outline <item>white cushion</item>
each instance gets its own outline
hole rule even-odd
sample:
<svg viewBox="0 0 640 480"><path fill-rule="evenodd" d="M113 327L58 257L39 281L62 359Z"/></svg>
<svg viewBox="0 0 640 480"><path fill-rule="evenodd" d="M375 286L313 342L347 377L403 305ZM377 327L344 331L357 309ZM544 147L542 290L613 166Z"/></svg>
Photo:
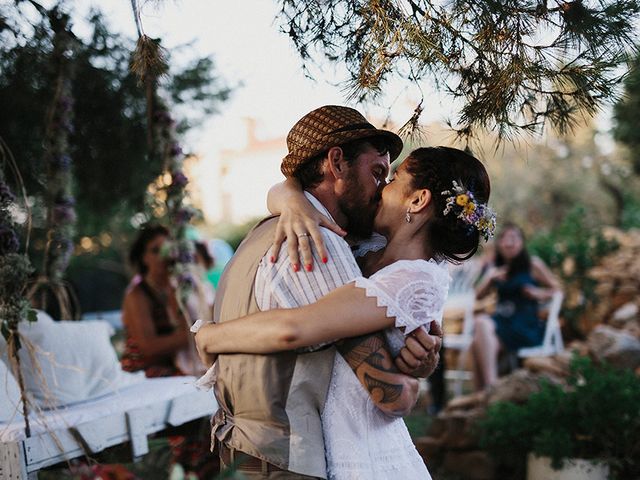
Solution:
<svg viewBox="0 0 640 480"><path fill-rule="evenodd" d="M4 362L0 362L0 423L14 421L22 419L22 405L20 395L19 385L9 369L7 367Z"/></svg>
<svg viewBox="0 0 640 480"><path fill-rule="evenodd" d="M23 368L26 391L37 406L44 409L64 406L110 394L121 388L137 383L144 379L144 372L134 374L123 371L110 341L113 330L108 323L101 321L54 321L46 314L39 312L37 322L31 323L25 322L20 324L19 331L23 338L20 358ZM6 362L6 342L0 348L4 362ZM34 366L29 350L29 344L37 361Z"/></svg>

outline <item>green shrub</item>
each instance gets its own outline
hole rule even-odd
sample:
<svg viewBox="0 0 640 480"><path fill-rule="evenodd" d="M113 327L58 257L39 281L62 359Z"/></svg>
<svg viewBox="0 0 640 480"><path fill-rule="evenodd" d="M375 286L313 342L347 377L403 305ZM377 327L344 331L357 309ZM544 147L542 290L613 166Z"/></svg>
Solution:
<svg viewBox="0 0 640 480"><path fill-rule="evenodd" d="M499 402L489 407L487 415L480 425L481 446L491 453L500 466L516 475L523 475L527 453L532 452L540 456L549 456L555 469L561 467L563 460L570 458L600 459L609 464L616 479L640 478L640 380L629 370L617 370L605 365L600 367L584 357L573 357L567 388L546 381L539 392L532 395L526 404L518 405L507 402Z"/></svg>

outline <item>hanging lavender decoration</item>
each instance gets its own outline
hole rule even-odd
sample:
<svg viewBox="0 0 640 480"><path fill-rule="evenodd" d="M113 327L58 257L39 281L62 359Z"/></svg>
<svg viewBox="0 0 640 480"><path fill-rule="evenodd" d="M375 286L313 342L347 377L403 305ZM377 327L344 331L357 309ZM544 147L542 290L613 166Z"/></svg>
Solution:
<svg viewBox="0 0 640 480"><path fill-rule="evenodd" d="M158 80L169 71L166 58L166 52L161 46L159 39L152 39L144 33L139 13L138 1L132 0L132 6L139 37L132 59L132 71L137 75L140 85L146 88L149 134L149 155L155 164L162 165L163 182L159 190L155 190L148 197L147 209L151 212L149 218L160 213L165 215L172 239L168 244L166 254L171 264L171 274L176 287L178 303L186 319L192 324L200 314L191 312L187 307L189 299L197 288L197 281L193 271L195 264L195 247L192 241L187 238L187 228L193 218L201 213L188 203L187 189L188 179L183 170L185 156L177 139L176 124L167 105L158 95L159 84Z"/></svg>
<svg viewBox="0 0 640 480"><path fill-rule="evenodd" d="M52 27L54 31L52 61L53 68L57 74L53 99L48 114L46 128L44 161L46 174L45 181L45 201L47 208L47 234L43 266L41 275L29 293L30 297L38 307L46 309L49 293L57 300L61 318L71 319L77 312L72 303L75 298L68 285L63 281L64 275L73 254L76 217L75 202L72 192L72 159L70 155L70 138L74 132L73 116L74 104L72 89L72 82L74 77L73 58L75 38L69 29L69 15L54 9L50 14Z"/></svg>
<svg viewBox="0 0 640 480"><path fill-rule="evenodd" d="M18 352L21 347L20 337L18 329L19 323L23 321L36 321L36 315L25 294L28 282L33 269L25 253L20 253L20 242L17 232L17 227L12 214L12 209L17 208L18 201L6 181L5 169L12 168L20 185L21 179L13 158L5 144L0 137L0 315L0 332L7 342L9 366L17 380L20 388L22 404L22 413L25 420L25 434L30 437L29 412L29 401L26 395ZM24 203L28 213L25 196Z"/></svg>
<svg viewBox="0 0 640 480"><path fill-rule="evenodd" d="M200 214L199 210L188 204L188 195L186 188L189 181L183 170L185 156L177 139L175 128L176 123L173 119L165 103L156 96L154 104L155 110L153 117L153 136L162 159L164 171L168 173L168 184L164 185L166 213L172 239L168 252L172 266L172 275L177 284L178 299L181 305L185 305L196 287L196 281L192 271L195 260L195 247L193 243L187 236L187 228L191 221Z"/></svg>

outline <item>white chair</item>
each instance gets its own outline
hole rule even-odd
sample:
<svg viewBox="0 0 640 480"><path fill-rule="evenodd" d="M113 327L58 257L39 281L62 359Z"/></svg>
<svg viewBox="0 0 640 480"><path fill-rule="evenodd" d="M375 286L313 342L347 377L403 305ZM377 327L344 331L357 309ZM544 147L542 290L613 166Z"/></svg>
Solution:
<svg viewBox="0 0 640 480"><path fill-rule="evenodd" d="M522 348L518 350L517 355L520 358L525 358L539 356L551 356L559 353L563 351L564 347L559 320L559 314L564 296L562 291L555 291L548 305L549 310L546 322L544 338L542 344L538 346Z"/></svg>
<svg viewBox="0 0 640 480"><path fill-rule="evenodd" d="M445 334L443 341L445 349L459 350L456 369L448 368L444 374L446 380L453 382L453 390L455 395L460 395L462 391L462 383L472 378L471 372L464 369L473 335L475 295L474 287L481 273L481 264L476 261L469 261L460 265L452 266L450 271L451 279L449 293L445 305L445 311L453 309L464 311L461 334Z"/></svg>

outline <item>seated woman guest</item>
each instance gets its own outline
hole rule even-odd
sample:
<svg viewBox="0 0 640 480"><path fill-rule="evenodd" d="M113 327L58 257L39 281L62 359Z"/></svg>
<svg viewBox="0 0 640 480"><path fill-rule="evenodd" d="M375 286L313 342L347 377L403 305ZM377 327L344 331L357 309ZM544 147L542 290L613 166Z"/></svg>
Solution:
<svg viewBox="0 0 640 480"><path fill-rule="evenodd" d="M498 375L498 355L501 350L516 352L520 348L538 345L543 341L545 326L538 316L539 302L549 300L562 285L540 258L530 256L527 251L522 230L514 224L505 224L496 241L495 259L476 288L476 298L481 299L493 291L497 292L497 300L496 311L492 317L485 314L477 316L475 320L474 336L471 346L471 350L474 357L474 380L476 389L481 390L495 383Z"/></svg>
<svg viewBox="0 0 640 480"><path fill-rule="evenodd" d="M123 321L126 331L125 351L121 360L123 369L129 371L144 370L147 377L158 377L180 375L192 373L176 366L186 364L179 361L180 356L189 351L189 345L192 341L186 320L180 311L176 298L175 290L171 284L167 262L162 255L162 247L169 237L169 232L164 226L148 226L141 231L131 247L129 259L141 279L127 290L122 306ZM217 457L209 452L208 422L195 422L192 426L193 432L186 436L182 435L169 437L172 454L172 465L179 465L188 473L200 478L210 478L218 471Z"/></svg>
<svg viewBox="0 0 640 480"><path fill-rule="evenodd" d="M122 361L123 369L130 371L144 370L147 377L168 376L182 374L175 366L175 355L181 350L188 348L189 338L187 325L179 310L173 287L171 286L167 262L161 255L162 247L170 234L164 226L150 226L142 230L132 246L129 257L131 263L139 275L141 280L126 292L123 304L123 321L126 331L126 343Z"/></svg>

